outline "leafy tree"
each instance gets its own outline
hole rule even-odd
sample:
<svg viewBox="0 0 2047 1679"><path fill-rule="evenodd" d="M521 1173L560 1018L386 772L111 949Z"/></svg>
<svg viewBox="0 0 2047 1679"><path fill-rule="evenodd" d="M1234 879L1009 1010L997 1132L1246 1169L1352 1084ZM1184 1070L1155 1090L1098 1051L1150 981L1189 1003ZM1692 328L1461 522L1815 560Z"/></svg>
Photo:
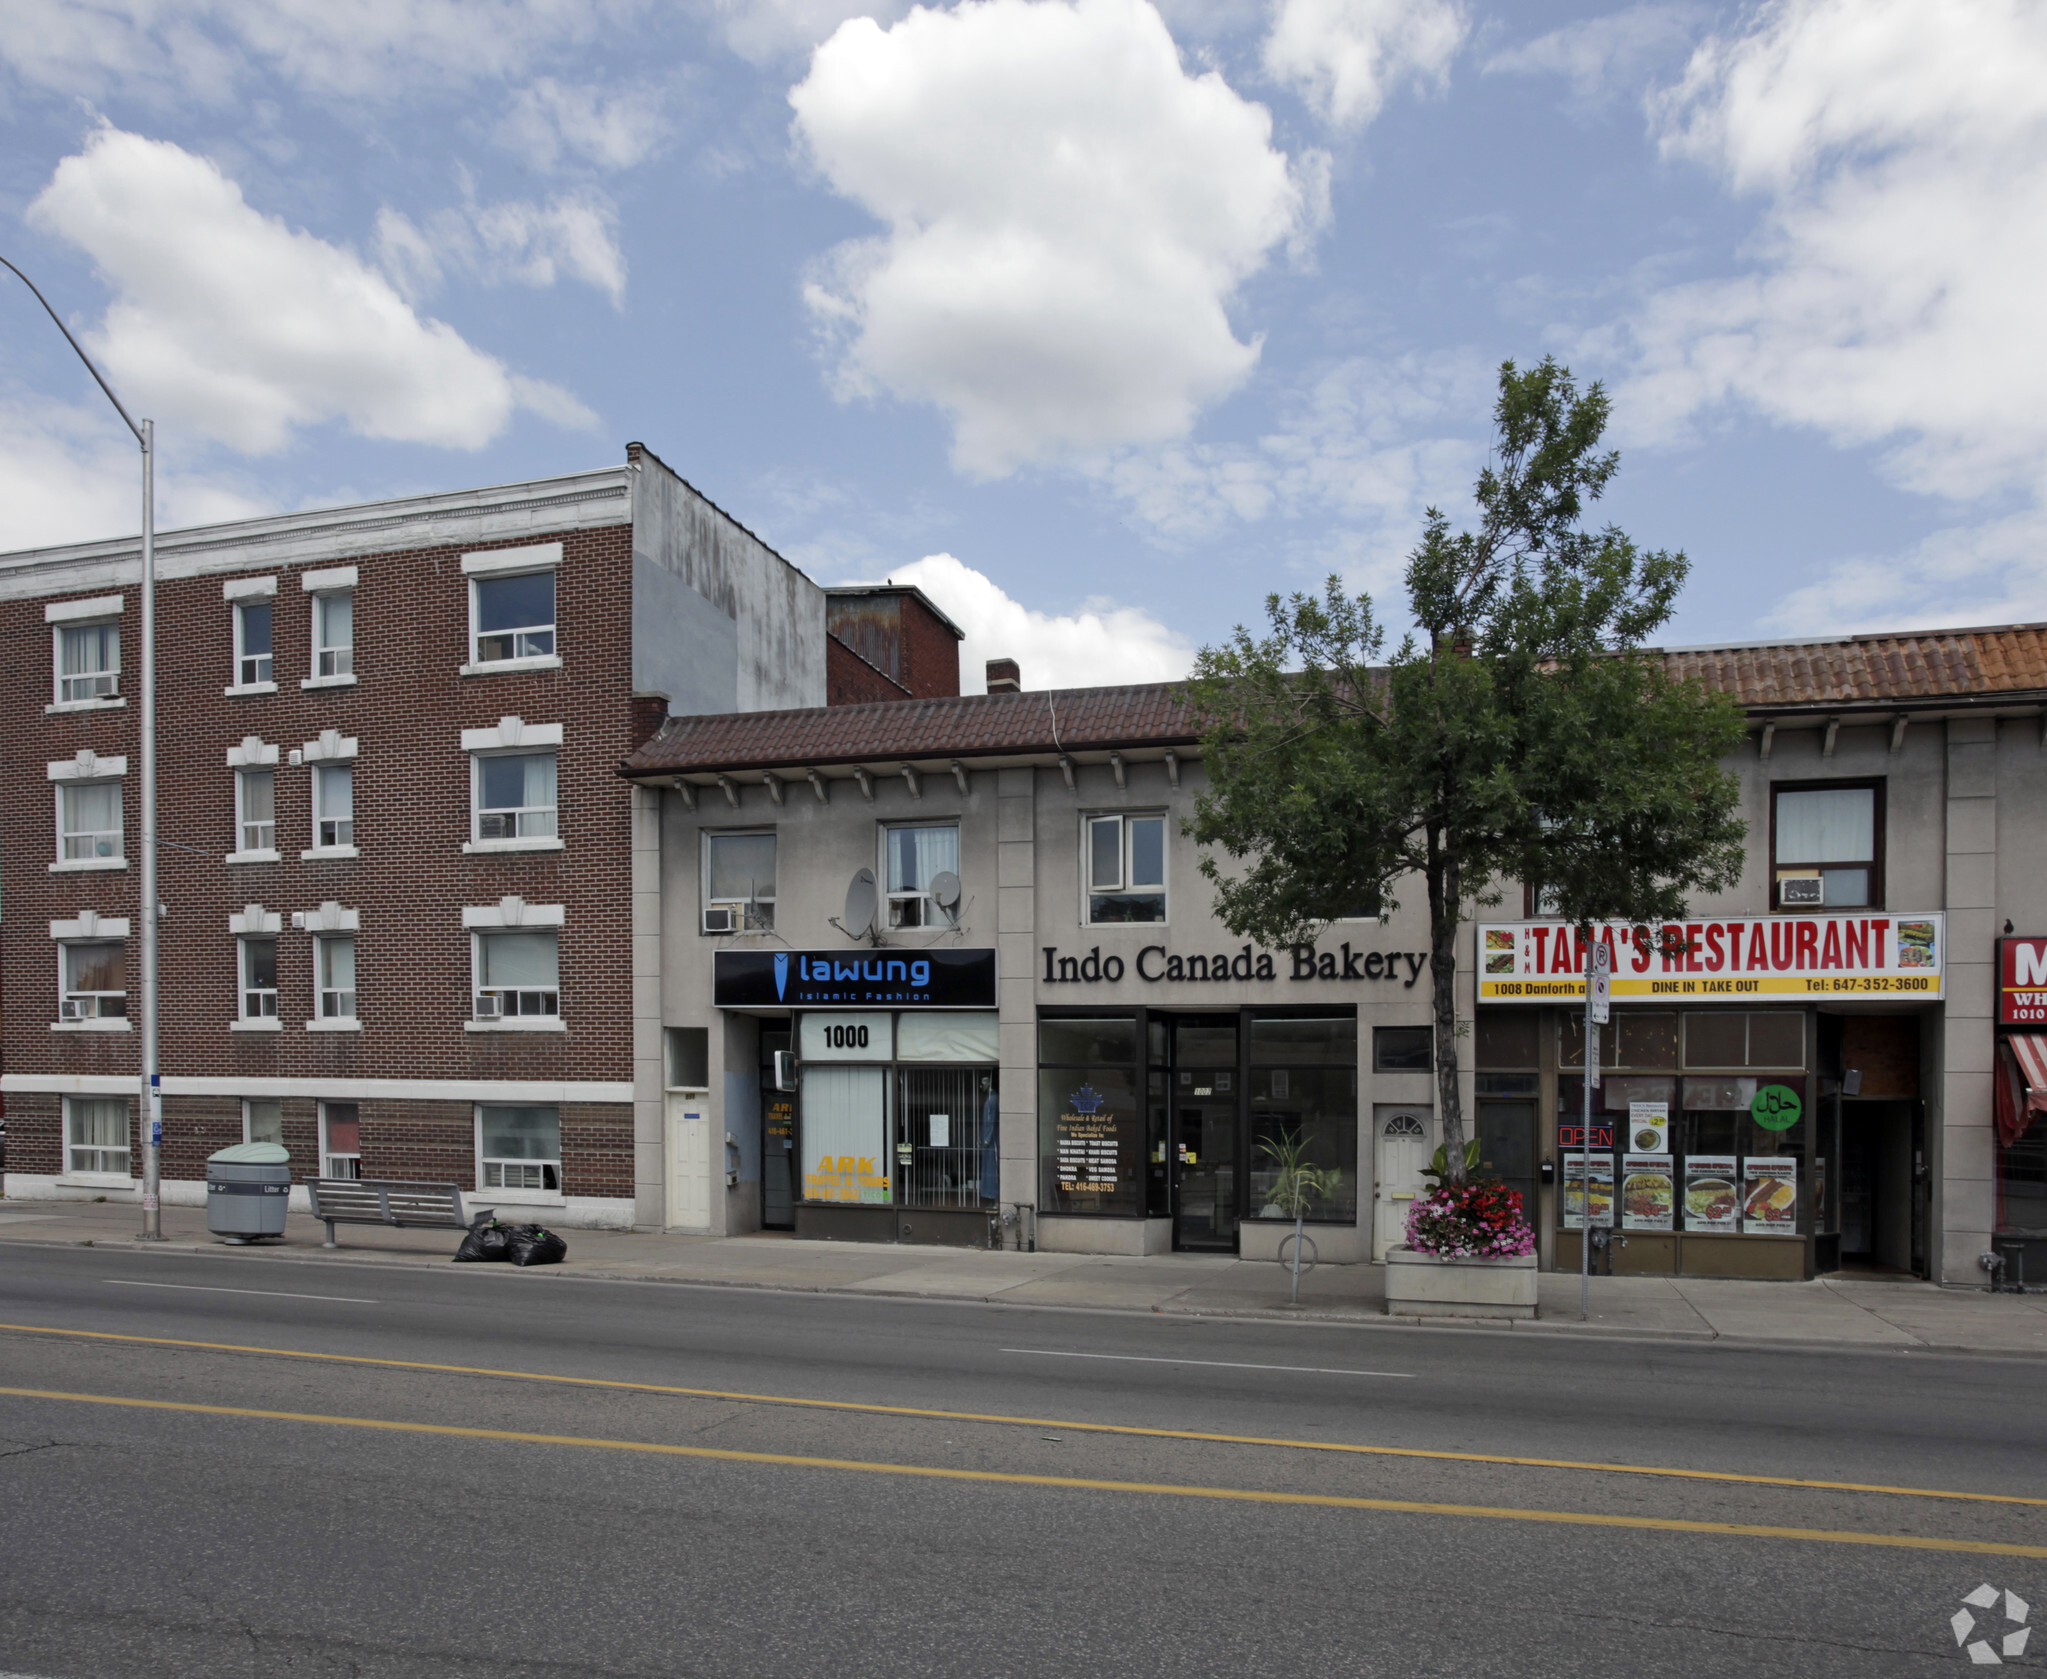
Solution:
<svg viewBox="0 0 2047 1679"><path fill-rule="evenodd" d="M1743 738L1743 715L1732 699L1674 679L1646 638L1667 622L1690 565L1682 553L1640 550L1619 528L1582 523L1618 468L1618 453L1600 449L1610 404L1598 383L1581 393L1565 368L1549 358L1523 373L1509 360L1500 369L1493 455L1476 483L1476 526L1459 532L1434 508L1404 577L1414 630L1383 660L1386 632L1367 594L1349 598L1334 575L1322 595L1268 596L1269 635L1245 631L1200 654L1187 693L1202 732L1207 790L1190 825L1223 922L1236 934L1274 945L1309 943L1336 917L1388 910L1419 880L1429 907L1436 1068L1448 1177L1464 1178L1465 1152L1456 1058L1456 934L1469 911L1500 902L1503 881L1537 882L1554 913L1583 927L1609 920L1654 924L1683 917L1688 892L1726 888L1740 877L1743 837L1734 778L1719 763Z"/></svg>

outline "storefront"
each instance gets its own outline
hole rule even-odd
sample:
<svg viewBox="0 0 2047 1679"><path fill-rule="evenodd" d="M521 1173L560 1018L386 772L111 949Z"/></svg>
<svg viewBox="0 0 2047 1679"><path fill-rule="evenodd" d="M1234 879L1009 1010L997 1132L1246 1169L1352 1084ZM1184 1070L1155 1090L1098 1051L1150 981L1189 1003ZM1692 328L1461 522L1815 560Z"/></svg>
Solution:
<svg viewBox="0 0 2047 1679"><path fill-rule="evenodd" d="M1996 1130L1995 1224L1992 1250L2002 1262L2004 1286L2047 1286L2047 936L2005 936L1998 941L1998 1041L1995 1072L1994 1119Z"/></svg>
<svg viewBox="0 0 2047 1679"><path fill-rule="evenodd" d="M1577 1270L1589 1222L1597 1269L1623 1273L1796 1279L1849 1266L1918 1276L1927 1273L1925 1116L1919 1090L1919 1042L1945 994L1945 917L1929 915L1784 915L1699 921L1664 928L1598 927L1593 939L1613 949L1613 1021L1601 1031L1587 1123L1582 981L1590 945L1565 924L1541 921L1480 926L1477 1047L1480 1132L1497 1150L1510 1124L1534 1128L1507 1146L1531 1148L1540 1162L1543 1253L1553 1267ZM1497 1093L1510 1086L1526 1094L1510 1122Z"/></svg>

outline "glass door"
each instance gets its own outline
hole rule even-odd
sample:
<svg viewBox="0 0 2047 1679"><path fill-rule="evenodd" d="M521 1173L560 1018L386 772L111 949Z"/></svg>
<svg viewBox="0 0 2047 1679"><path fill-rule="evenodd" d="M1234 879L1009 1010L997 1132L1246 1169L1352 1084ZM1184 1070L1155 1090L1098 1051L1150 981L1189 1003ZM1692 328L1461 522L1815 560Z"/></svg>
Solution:
<svg viewBox="0 0 2047 1679"><path fill-rule="evenodd" d="M1175 1247L1185 1250L1234 1252L1238 1241L1241 1131L1240 1118L1239 1028L1237 1018L1187 1017L1173 1022L1170 1143L1176 1179L1175 1208Z"/></svg>

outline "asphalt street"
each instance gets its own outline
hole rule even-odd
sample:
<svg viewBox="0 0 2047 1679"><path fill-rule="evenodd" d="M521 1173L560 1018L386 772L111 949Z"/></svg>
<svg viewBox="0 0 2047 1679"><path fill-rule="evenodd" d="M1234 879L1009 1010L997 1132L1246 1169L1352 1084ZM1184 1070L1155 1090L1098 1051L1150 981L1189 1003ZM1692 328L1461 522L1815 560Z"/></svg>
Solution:
<svg viewBox="0 0 2047 1679"><path fill-rule="evenodd" d="M1922 1674L1974 1666L1950 1622L1984 1584L2015 1595L1966 1609L1995 1652L2047 1608L2047 1416L2039 1361L1554 1338L1084 1312L586 1280L500 1267L413 1271L223 1255L13 1248L0 1262L0 1672L58 1679L244 1675L1177 1675ZM2042 1666L2046 1649L2013 1650L2004 1666Z"/></svg>

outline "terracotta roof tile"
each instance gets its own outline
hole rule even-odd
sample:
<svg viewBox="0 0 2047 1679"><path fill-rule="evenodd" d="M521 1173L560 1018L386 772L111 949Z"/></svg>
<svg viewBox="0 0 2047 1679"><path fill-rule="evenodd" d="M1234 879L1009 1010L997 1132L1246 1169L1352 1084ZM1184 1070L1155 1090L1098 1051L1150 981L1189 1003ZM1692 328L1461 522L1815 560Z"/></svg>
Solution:
<svg viewBox="0 0 2047 1679"><path fill-rule="evenodd" d="M621 766L627 775L706 774L750 768L868 764L1190 746L1197 738L1176 700L1174 683L876 702L859 705L671 718ZM1852 637L1836 641L1680 649L1665 653L1671 672L1732 694L1749 709L1931 703L1967 697L2047 692L2047 624L2005 627Z"/></svg>

